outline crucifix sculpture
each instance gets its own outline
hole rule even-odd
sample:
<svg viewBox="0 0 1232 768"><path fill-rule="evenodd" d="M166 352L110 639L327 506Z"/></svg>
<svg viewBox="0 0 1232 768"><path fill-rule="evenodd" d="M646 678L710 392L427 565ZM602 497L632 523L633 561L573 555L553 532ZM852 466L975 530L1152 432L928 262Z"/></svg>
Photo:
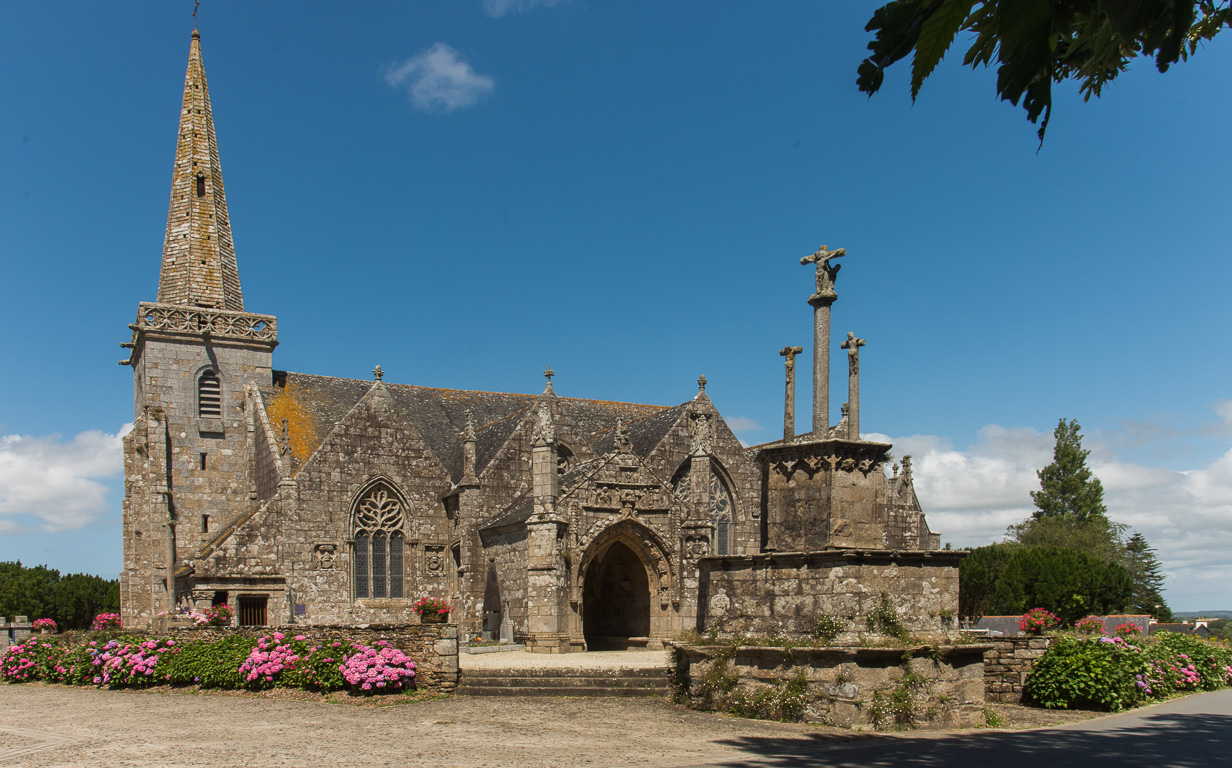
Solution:
<svg viewBox="0 0 1232 768"><path fill-rule="evenodd" d="M829 428L829 354L831 305L837 298L834 288L840 265L831 265L831 260L843 257L846 253L844 247L831 251L824 244L814 253L799 260L802 265L816 264L816 292L807 300L814 309L813 412L813 434L819 437L824 437Z"/></svg>
<svg viewBox="0 0 1232 768"><path fill-rule="evenodd" d="M846 340L841 343L841 348L846 349L848 353L849 367L849 424L848 439L859 441L859 348L866 345L866 340L855 337L854 333L848 332Z"/></svg>
<svg viewBox="0 0 1232 768"><path fill-rule="evenodd" d="M785 360L786 391L785 396L784 427L784 440L791 439L794 435L795 409L795 356L803 352L803 348L799 346L785 346L779 353Z"/></svg>

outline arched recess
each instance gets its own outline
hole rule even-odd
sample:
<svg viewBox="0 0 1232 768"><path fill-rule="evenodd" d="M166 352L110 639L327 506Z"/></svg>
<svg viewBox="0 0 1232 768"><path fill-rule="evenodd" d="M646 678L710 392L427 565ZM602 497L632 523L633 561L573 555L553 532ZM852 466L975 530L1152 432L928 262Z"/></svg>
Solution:
<svg viewBox="0 0 1232 768"><path fill-rule="evenodd" d="M623 520L609 527L596 536L584 551L578 574L580 584L582 627L587 646L590 650L614 650L647 647L673 635L672 619L667 598L671 577L668 556L654 532L634 520Z"/></svg>
<svg viewBox="0 0 1232 768"><path fill-rule="evenodd" d="M717 555L726 555L732 553L734 549L735 520L737 520L735 496L731 490L734 486L729 473L716 458L710 456L710 503L705 517L714 525L711 551ZM681 499L688 504L692 504L692 494L691 471L692 459L688 459L679 466L671 481L672 488Z"/></svg>
<svg viewBox="0 0 1232 768"><path fill-rule="evenodd" d="M410 510L405 497L392 482L384 478L375 478L364 485L354 498L350 515L350 528L352 535L352 575L353 595L356 599L375 598L403 598L406 594L405 580L406 568L405 543Z"/></svg>
<svg viewBox="0 0 1232 768"><path fill-rule="evenodd" d="M203 365L196 373L195 380L195 394L197 417L204 419L218 419L222 418L224 389L222 376L218 368L212 365Z"/></svg>

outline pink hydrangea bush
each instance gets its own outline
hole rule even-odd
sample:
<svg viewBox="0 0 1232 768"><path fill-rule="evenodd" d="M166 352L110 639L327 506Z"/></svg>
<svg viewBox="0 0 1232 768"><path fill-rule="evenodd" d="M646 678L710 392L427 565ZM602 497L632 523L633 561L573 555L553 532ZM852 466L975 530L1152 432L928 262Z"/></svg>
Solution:
<svg viewBox="0 0 1232 768"><path fill-rule="evenodd" d="M1038 635L1058 627L1061 622L1057 616L1046 609L1037 607L1023 614L1019 622L1020 629L1026 634Z"/></svg>
<svg viewBox="0 0 1232 768"><path fill-rule="evenodd" d="M256 646L239 668L239 674L250 688L271 688L279 683L284 672L293 672L301 659L304 650L302 642L286 642L285 633L275 632L271 635L259 638Z"/></svg>
<svg viewBox="0 0 1232 768"><path fill-rule="evenodd" d="M384 691L399 690L406 686L413 686L416 667L415 663L399 649L394 648L386 641L377 641L375 648L356 643L353 646L355 653L344 660L339 669L347 683L354 691L367 695Z"/></svg>
<svg viewBox="0 0 1232 768"><path fill-rule="evenodd" d="M8 647L0 657L0 677L8 682L26 682L45 678L49 670L54 668L57 646L36 636Z"/></svg>
<svg viewBox="0 0 1232 768"><path fill-rule="evenodd" d="M158 671L159 660L166 655L178 653L179 649L175 640L138 639L131 641L112 640L101 646L97 646L97 641L91 643L92 648L91 661L94 671L90 681L97 685L107 685L112 687L147 686L167 682L167 675Z"/></svg>
<svg viewBox="0 0 1232 768"><path fill-rule="evenodd" d="M1076 632L1083 635L1098 635L1102 636L1107 634L1104 623L1100 618L1092 616L1088 616L1074 623L1073 627Z"/></svg>
<svg viewBox="0 0 1232 768"><path fill-rule="evenodd" d="M121 629L121 616L117 613L105 612L97 615L92 622L91 629L96 631L110 629Z"/></svg>
<svg viewBox="0 0 1232 768"><path fill-rule="evenodd" d="M38 618L32 624L35 630L43 631L56 632L57 630L57 624L53 619L47 618Z"/></svg>
<svg viewBox="0 0 1232 768"><path fill-rule="evenodd" d="M1138 625L1131 623L1125 623L1115 626L1115 636L1124 638L1142 635L1142 630Z"/></svg>

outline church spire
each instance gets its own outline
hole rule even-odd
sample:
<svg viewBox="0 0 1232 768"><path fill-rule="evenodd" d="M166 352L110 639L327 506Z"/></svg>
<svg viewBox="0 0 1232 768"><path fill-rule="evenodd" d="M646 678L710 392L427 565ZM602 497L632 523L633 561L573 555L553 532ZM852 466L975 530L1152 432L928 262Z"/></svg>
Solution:
<svg viewBox="0 0 1232 768"><path fill-rule="evenodd" d="M200 47L200 33L193 29L185 81L157 302L167 304L179 304L243 312L243 301L224 190L211 107Z"/></svg>

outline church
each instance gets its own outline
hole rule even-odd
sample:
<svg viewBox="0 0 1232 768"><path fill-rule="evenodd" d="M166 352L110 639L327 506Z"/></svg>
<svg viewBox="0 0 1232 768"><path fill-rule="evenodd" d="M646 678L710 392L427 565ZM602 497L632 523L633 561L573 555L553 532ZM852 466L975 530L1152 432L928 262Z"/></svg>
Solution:
<svg viewBox="0 0 1232 768"><path fill-rule="evenodd" d="M183 94L157 300L140 303L126 348L134 382L134 428L124 441L122 617L126 627L159 627L179 610L227 603L241 625L382 625L420 622L413 603L424 596L444 599L465 638L508 636L540 653L657 646L684 630L725 626L757 631L800 631L820 611L857 618L876 601L892 597L905 621L927 630L957 613L957 555L940 550L938 535L929 531L913 488L909 460L890 468L889 445L859 439L858 338L845 340L851 385L843 421L829 426L830 309L841 251L821 250L801 261L815 267L812 432L793 435L796 347L786 347L785 438L753 449L742 446L707 395L704 375L684 403L654 406L558 395L548 367L538 395L472 391L388 382L377 365L371 379L355 380L277 370L278 319L245 309L198 32L193 30Z"/></svg>

